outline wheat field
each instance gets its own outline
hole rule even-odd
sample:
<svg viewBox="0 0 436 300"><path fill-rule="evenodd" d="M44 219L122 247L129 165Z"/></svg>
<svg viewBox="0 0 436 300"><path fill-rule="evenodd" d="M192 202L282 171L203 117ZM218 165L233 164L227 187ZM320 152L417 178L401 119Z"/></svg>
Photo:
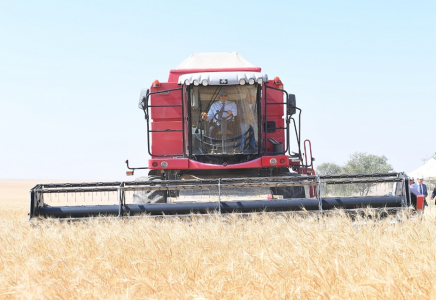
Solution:
<svg viewBox="0 0 436 300"><path fill-rule="evenodd" d="M222 217L215 215L191 218L168 218L96 219L77 222L62 222L47 220L35 222L28 222L28 191L38 181L10 181L2 180L0 186L0 299L436 299L435 279L436 275L436 235L434 213L428 210L422 217L380 220L353 220L340 214L328 217L293 215L253 215L245 217L232 216Z"/></svg>

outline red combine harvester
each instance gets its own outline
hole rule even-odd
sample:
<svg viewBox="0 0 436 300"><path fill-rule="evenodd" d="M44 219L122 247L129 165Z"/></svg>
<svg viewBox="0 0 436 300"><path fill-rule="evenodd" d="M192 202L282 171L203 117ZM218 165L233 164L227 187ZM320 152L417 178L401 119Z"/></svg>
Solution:
<svg viewBox="0 0 436 300"><path fill-rule="evenodd" d="M306 211L322 212L326 210L339 209L353 210L371 207L388 211L409 208L422 209L422 196L415 195L409 188L408 177L403 173L337 175L331 176L317 176L314 171L311 144L307 139L301 143L301 109L297 107L295 95L286 92L279 77L273 79L235 53L210 53L192 55L177 68L170 71L168 82L154 81L151 88L141 92L139 106L143 110L147 124L148 152L149 156L148 167L132 168L127 160L128 175L133 175L136 169L149 169L148 176L129 182L110 182L47 184L36 185L31 191L30 217L41 216L73 218L103 215L129 216L137 214L160 215L185 215L216 212L223 213L244 213ZM334 185L356 185L391 184L388 190L384 189L382 195L329 197L327 187ZM83 203L77 206L78 196Z"/></svg>

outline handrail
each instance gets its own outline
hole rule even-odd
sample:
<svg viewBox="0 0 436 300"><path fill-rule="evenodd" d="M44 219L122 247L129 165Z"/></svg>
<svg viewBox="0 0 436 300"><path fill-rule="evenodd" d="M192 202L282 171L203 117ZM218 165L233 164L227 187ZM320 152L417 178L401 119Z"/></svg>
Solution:
<svg viewBox="0 0 436 300"><path fill-rule="evenodd" d="M155 157L162 157L185 156L185 142L186 144L185 137L185 125L182 123L182 129L151 130L150 131L149 112L149 108L154 107L181 107L182 122L185 120L184 113L185 115L183 96L183 91L182 87L178 88L165 90L160 90L155 92L147 93L145 97L143 98L142 102L144 105L142 106L144 111L146 122L147 120L147 146L149 155ZM154 154L151 152L150 133L154 132L164 133L177 132L182 132L183 153L170 154ZM157 105L149 105L148 103L150 95L157 94L162 94L171 92L181 90L181 100L182 98L181 104Z"/></svg>

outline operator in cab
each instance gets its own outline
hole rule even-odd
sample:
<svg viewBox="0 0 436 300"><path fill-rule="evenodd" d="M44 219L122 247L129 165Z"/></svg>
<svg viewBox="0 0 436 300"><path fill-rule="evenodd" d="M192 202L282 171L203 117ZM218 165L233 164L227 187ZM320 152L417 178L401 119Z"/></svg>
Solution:
<svg viewBox="0 0 436 300"><path fill-rule="evenodd" d="M202 111L202 119L207 121L213 120L213 124L209 127L209 136L216 136L221 127L222 120L228 121L232 121L233 117L237 115L237 105L232 101L228 101L228 93L226 89L221 89L219 93L220 100L212 104L210 108L208 113Z"/></svg>

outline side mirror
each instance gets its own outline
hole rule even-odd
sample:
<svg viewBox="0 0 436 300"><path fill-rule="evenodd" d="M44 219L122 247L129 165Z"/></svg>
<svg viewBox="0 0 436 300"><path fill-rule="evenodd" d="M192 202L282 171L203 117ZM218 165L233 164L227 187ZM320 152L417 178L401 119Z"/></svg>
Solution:
<svg viewBox="0 0 436 300"><path fill-rule="evenodd" d="M139 100L138 107L143 110L144 109L146 105L145 100L148 100L149 90L150 89L145 90L147 89L142 89L140 95Z"/></svg>
<svg viewBox="0 0 436 300"><path fill-rule="evenodd" d="M292 115L296 113L296 98L294 94L290 94L288 95L287 108L287 114L291 116Z"/></svg>

